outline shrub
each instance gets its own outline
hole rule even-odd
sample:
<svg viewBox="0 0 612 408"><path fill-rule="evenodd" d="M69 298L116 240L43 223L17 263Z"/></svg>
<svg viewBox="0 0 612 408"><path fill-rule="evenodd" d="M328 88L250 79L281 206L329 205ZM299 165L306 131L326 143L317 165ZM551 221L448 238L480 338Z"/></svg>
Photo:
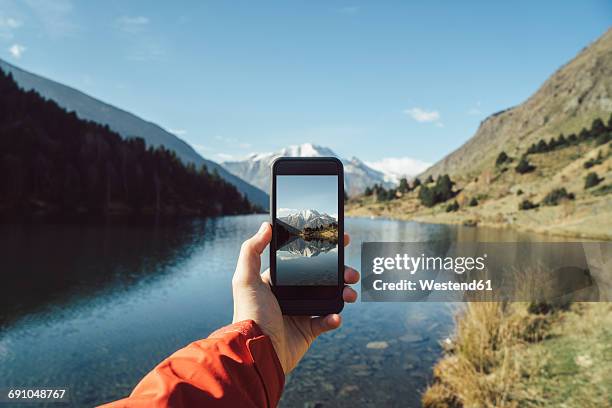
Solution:
<svg viewBox="0 0 612 408"><path fill-rule="evenodd" d="M434 182L433 176L431 175L429 175L425 181L425 184L429 184Z"/></svg>
<svg viewBox="0 0 612 408"><path fill-rule="evenodd" d="M398 190L402 193L406 193L410 191L410 187L406 178L401 178L399 184Z"/></svg>
<svg viewBox="0 0 612 408"><path fill-rule="evenodd" d="M560 201L565 200L573 200L575 197L573 193L568 193L565 188L559 188L553 190L547 194L544 198L542 202L543 205L554 206L558 205Z"/></svg>
<svg viewBox="0 0 612 408"><path fill-rule="evenodd" d="M528 210L536 208L540 205L536 204L535 204L529 200L526 199L519 203L519 210Z"/></svg>
<svg viewBox="0 0 612 408"><path fill-rule="evenodd" d="M412 188L413 190L415 189L422 184L419 178L415 178L414 182L413 180L413 184Z"/></svg>
<svg viewBox="0 0 612 408"><path fill-rule="evenodd" d="M588 169L603 162L603 156L601 150L600 150L595 158L592 158L586 161L583 165L584 169Z"/></svg>
<svg viewBox="0 0 612 408"><path fill-rule="evenodd" d="M459 207L459 205L457 201L455 200L453 203L449 204L446 208L446 212L454 212L458 211Z"/></svg>
<svg viewBox="0 0 612 408"><path fill-rule="evenodd" d="M371 196L373 194L373 190L369 186L365 188L364 195L367 196Z"/></svg>
<svg viewBox="0 0 612 408"><path fill-rule="evenodd" d="M608 185L604 185L598 188L593 191L593 194L597 196L601 196L606 195L612 193L612 184L606 184Z"/></svg>
<svg viewBox="0 0 612 408"><path fill-rule="evenodd" d="M418 196L422 204L428 207L432 207L436 204L433 191L428 187L425 185L421 185Z"/></svg>
<svg viewBox="0 0 612 408"><path fill-rule="evenodd" d="M496 166L499 166L507 162L511 162L511 158L503 151L501 152L500 152L495 162Z"/></svg>
<svg viewBox="0 0 612 408"><path fill-rule="evenodd" d="M608 131L598 135L595 141L596 146L599 146L607 143L612 140L612 131Z"/></svg>
<svg viewBox="0 0 612 408"><path fill-rule="evenodd" d="M448 175L446 174L438 177L434 186L429 188L427 185L421 185L419 192L419 198L422 204L428 207L431 207L438 203L444 202L455 196L455 193L451 190L454 184Z"/></svg>
<svg viewBox="0 0 612 408"><path fill-rule="evenodd" d="M584 188L587 189L595 186L599 184L603 179L598 176L596 172L589 172L585 178L585 184Z"/></svg>
<svg viewBox="0 0 612 408"><path fill-rule="evenodd" d="M518 195L522 195L523 194L523 190L522 189L518 189L516 193L517 197Z"/></svg>
<svg viewBox="0 0 612 408"><path fill-rule="evenodd" d="M473 196L469 202L469 206L473 207L478 205L478 200L474 197Z"/></svg>
<svg viewBox="0 0 612 408"><path fill-rule="evenodd" d="M532 172L536 167L529 163L525 157L522 157L518 165L516 166L515 171L520 174L524 174L527 173Z"/></svg>

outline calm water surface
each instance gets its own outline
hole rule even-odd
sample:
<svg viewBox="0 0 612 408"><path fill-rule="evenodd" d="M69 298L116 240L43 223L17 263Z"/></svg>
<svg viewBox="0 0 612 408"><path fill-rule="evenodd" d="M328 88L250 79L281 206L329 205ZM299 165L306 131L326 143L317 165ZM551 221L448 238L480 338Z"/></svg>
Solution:
<svg viewBox="0 0 612 408"><path fill-rule="evenodd" d="M241 242L256 231L266 216L242 216L182 222L171 225L0 225L0 254L3 284L0 288L0 386L68 386L73 396L72 406L88 406L120 398L128 394L141 377L172 352L230 322L232 313L231 280ZM289 407L321 406L418 406L420 394L429 380L432 366L440 352L439 342L452 332L452 307L447 304L358 303L345 307L343 328L319 338L298 368L289 376L281 405ZM422 224L390 220L346 219L346 230L352 234L352 243L346 250L347 264L359 267L361 241L411 241L436 239L498 241L536 240L531 236L510 231ZM380 342L381 348L367 348L369 342ZM263 258L267 268L267 252Z"/></svg>
<svg viewBox="0 0 612 408"><path fill-rule="evenodd" d="M276 252L277 283L281 285L329 285L336 286L338 283L338 243L324 240L305 240L300 237L295 237Z"/></svg>

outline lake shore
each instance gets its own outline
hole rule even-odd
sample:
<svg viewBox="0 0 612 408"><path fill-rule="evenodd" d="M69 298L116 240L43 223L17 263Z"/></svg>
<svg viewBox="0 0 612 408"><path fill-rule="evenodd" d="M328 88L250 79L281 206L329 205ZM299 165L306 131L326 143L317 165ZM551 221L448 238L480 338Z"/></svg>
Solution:
<svg viewBox="0 0 612 408"><path fill-rule="evenodd" d="M493 406L506 407L525 406L607 406L612 388L612 373L610 366L612 335L612 304L608 302L592 303L578 303L546 308L535 308L529 303L470 303L457 315L455 334L444 342L445 354L433 367L434 379L423 395L422 403L425 408L476 406Z"/></svg>
<svg viewBox="0 0 612 408"><path fill-rule="evenodd" d="M505 229L510 228L518 231L562 237L587 239L592 240L612 240L612 205L602 200L584 200L568 202L552 207L542 207L527 211L510 211L510 207L516 208L516 203L500 202L489 202L477 207L466 207L454 212L445 212L445 206L439 206L432 208L421 207L416 199L411 199L377 202L361 198L356 201L350 202L345 208L345 217L386 218L407 221L414 221L435 224L444 224L487 227Z"/></svg>

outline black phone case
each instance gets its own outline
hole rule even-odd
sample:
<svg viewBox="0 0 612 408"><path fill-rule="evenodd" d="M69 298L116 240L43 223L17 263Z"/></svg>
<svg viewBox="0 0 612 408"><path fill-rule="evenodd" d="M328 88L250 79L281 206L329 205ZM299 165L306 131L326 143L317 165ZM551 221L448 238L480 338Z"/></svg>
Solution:
<svg viewBox="0 0 612 408"><path fill-rule="evenodd" d="M276 296L283 315L299 315L318 316L341 312L344 306L344 302L342 296L344 285L344 247L342 240L344 235L344 182L343 165L337 158L333 157L301 158L287 157L282 157L275 159L271 166L270 201L270 219L273 229L273 234L270 251L270 270L272 285L272 291ZM281 161L302 162L326 162L333 161L336 165L338 169L338 199L339 203L338 214L338 232L339 236L338 255L339 262L338 279L338 284L335 297L326 299L310 299L298 297L291 299L284 297L279 297L277 289L275 285L276 279L276 273L275 269L276 265L276 246L274 222L275 213L274 209L275 201L275 166Z"/></svg>

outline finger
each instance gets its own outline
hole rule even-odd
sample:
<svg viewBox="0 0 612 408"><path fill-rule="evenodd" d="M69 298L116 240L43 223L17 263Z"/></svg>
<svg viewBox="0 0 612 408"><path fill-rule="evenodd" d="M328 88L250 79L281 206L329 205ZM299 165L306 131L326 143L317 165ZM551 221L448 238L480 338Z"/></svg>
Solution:
<svg viewBox="0 0 612 408"><path fill-rule="evenodd" d="M270 269L268 268L261 274L261 278L263 282L269 285L271 284Z"/></svg>
<svg viewBox="0 0 612 408"><path fill-rule="evenodd" d="M360 275L358 271L350 267L346 266L345 265L344 275L344 279L345 283L350 284L354 284L358 282L360 278Z"/></svg>
<svg viewBox="0 0 612 408"><path fill-rule="evenodd" d="M235 278L237 281L248 282L257 277L259 277L261 262L260 258L262 253L271 240L271 228L269 223L264 222L257 233L242 244L235 274Z"/></svg>
<svg viewBox="0 0 612 408"><path fill-rule="evenodd" d="M344 247L348 246L350 242L350 235L348 233L344 233L343 242L344 240Z"/></svg>
<svg viewBox="0 0 612 408"><path fill-rule="evenodd" d="M350 286L345 286L343 290L343 300L346 302L350 303L354 303L357 299L358 296L356 291L349 287Z"/></svg>
<svg viewBox="0 0 612 408"><path fill-rule="evenodd" d="M329 315L312 318L311 321L310 319L312 332L315 338L316 337L325 332L336 329L341 326L341 318L339 314L331 314Z"/></svg>

